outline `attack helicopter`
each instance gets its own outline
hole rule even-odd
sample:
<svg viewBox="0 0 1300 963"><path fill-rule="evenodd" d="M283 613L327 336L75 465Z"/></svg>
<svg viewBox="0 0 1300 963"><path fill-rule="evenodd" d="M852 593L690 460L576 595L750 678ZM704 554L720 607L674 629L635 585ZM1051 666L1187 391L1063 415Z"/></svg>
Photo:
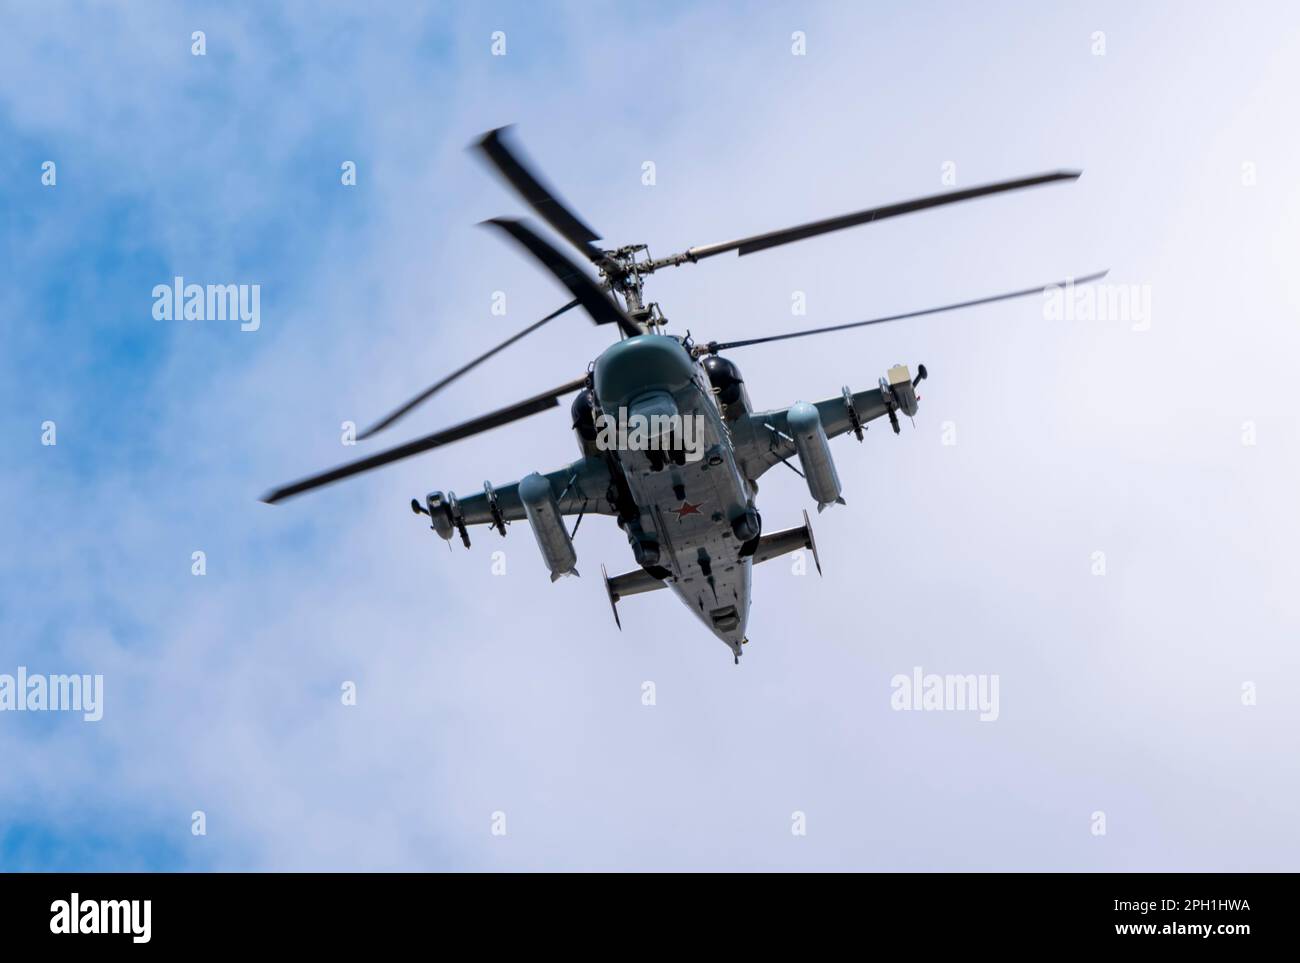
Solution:
<svg viewBox="0 0 1300 963"><path fill-rule="evenodd" d="M384 431L455 380L570 310L581 308L595 325L610 325L619 337L589 365L585 374L533 397L270 491L261 500L274 503L557 407L570 393L572 427L581 457L558 469L458 497L453 491L433 491L409 504L442 539L470 545L469 527L485 524L505 536L512 521L528 522L552 581L578 573L574 536L586 514L611 516L626 535L636 568L611 578L602 564L602 577L616 625L621 629L618 602L627 597L669 588L726 647L737 665L747 643L752 566L806 548L821 572L821 563L806 510L800 526L765 533L756 500L759 477L779 463L801 475L818 510L845 503L829 440L851 433L861 442L869 424L884 417L895 434L901 431L899 416L918 413L917 386L929 375L925 366L893 365L873 387L774 410L753 411L743 375L728 353L743 348L914 318L1040 294L1049 287L1098 281L1106 271L916 311L748 339L704 342L665 332L666 319L658 303L645 301L644 281L658 271L693 264L734 251L741 258L790 243L940 206L1077 179L1081 171L1061 170L926 196L653 258L644 243L606 249L598 236L527 163L507 127L489 131L472 147L518 196L595 270L595 277L524 220L501 217L484 223L514 243L569 290L571 300L425 389L357 435L360 441Z"/></svg>

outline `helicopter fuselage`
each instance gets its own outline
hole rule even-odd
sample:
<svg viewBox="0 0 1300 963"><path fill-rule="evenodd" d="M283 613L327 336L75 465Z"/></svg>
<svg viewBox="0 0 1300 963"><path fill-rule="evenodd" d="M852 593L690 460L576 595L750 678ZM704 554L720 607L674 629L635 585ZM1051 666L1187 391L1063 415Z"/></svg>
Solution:
<svg viewBox="0 0 1300 963"><path fill-rule="evenodd" d="M620 513L619 522L627 535L638 564L661 579L706 626L738 655L745 636L750 600L752 558L759 534L759 519L753 503L755 488L744 476L707 370L677 337L647 333L615 343L595 361L593 376L598 428L593 447L615 463L611 467L621 475L634 508ZM593 446L589 433L579 441L586 447Z"/></svg>
<svg viewBox="0 0 1300 963"><path fill-rule="evenodd" d="M827 439L854 433L861 441L868 423L885 416L899 432L898 414L914 415L918 407L914 384L926 375L922 365L914 382L905 365L892 367L876 387L778 409L753 412L739 369L710 344L701 349L687 339L646 332L617 342L595 359L571 406L572 427L582 456L567 466L544 474L533 472L516 481L463 497L437 490L411 504L441 538L470 544L469 527L486 524L504 535L511 521L527 520L552 580L578 574L574 535L586 514L612 516L626 535L638 568L611 578L602 571L614 618L619 625L618 600L668 587L739 660L745 642L754 565L807 548L821 571L807 512L802 526L765 533L755 504L758 477L781 462L802 476L819 510L844 502ZM577 516L571 531L564 519Z"/></svg>

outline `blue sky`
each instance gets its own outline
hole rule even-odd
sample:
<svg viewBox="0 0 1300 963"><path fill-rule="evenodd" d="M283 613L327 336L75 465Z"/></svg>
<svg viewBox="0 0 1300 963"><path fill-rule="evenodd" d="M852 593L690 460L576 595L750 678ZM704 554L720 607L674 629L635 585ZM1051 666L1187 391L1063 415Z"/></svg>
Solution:
<svg viewBox="0 0 1300 963"><path fill-rule="evenodd" d="M936 4L786 5L473 5L7 5L0 45L0 179L4 183L0 493L0 670L103 673L106 716L95 725L69 714L0 714L0 869L1294 869L1297 731L1296 384L1300 135L1292 127L1300 17L1285 4L1096 4L1051 8ZM916 425L834 445L848 505L814 519L826 577L801 577L780 561L756 570L750 651L742 668L670 598L628 599L616 632L595 571L632 567L613 524L584 524L576 545L584 578L551 585L527 531L449 552L404 507L411 496L552 469L575 455L560 411L272 509L255 499L270 486L361 452L339 444L342 421L366 422L468 357L564 302L562 290L475 223L520 207L463 149L477 134L504 123L610 244L646 241L656 254L941 189L941 165L954 161L960 186L1063 167L1085 169L1079 183L917 215L746 259L724 258L655 277L652 292L679 331L722 340L917 308L1110 267L1114 282L1146 286L1153 304L1150 330L1115 321L1047 321L1037 300L736 355L760 408L867 388L896 361L930 368ZM494 361L396 433L426 431L574 377L609 337L571 314ZM913 668L1000 675L1001 718L891 711L889 679ZM151 289L178 274L201 283L260 283L263 326L153 320ZM768 527L792 526L809 500L797 477L765 476L760 503ZM791 292L806 292L808 316L791 317ZM338 183L343 161L359 165L355 188ZM206 32L207 56L190 55L192 31ZM192 811L207 813L207 836L190 834ZM357 683L358 705L340 704L342 682ZM44 421L57 422L57 446L40 445ZM493 291L507 293L507 317L490 313ZM506 31L507 56L490 56L495 30ZM794 30L806 32L807 56L790 55ZM790 834L792 812L807 814L807 836ZM57 186L41 185L44 161L57 163Z"/></svg>

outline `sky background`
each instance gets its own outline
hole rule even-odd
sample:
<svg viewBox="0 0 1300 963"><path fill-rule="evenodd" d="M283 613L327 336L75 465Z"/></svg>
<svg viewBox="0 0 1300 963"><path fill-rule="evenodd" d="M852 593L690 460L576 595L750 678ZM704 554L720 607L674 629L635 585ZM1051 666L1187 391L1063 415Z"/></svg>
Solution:
<svg viewBox="0 0 1300 963"><path fill-rule="evenodd" d="M1297 354L1300 234L1300 12L1290 3L1153 4L321 4L5 3L0 10L0 438L0 671L103 673L104 720L88 725L76 713L0 713L0 870L470 869L1297 870L1300 776ZM894 362L928 365L917 423L832 443L848 504L813 518L826 576L796 575L787 559L759 567L743 666L669 595L627 599L617 632L597 573L633 567L624 537L608 519L587 520L576 539L582 577L551 584L525 527L449 551L406 506L432 488L476 491L577 457L563 409L273 508L256 501L265 489L365 452L340 445L341 422L365 423L569 296L477 221L523 209L463 148L503 123L605 241L671 251L936 191L949 160L961 186L1072 166L1080 181L914 215L744 258L722 257L650 279L673 330L721 341L914 309L1110 268L1112 282L1149 286L1150 330L1119 320L1047 321L1040 298L735 353L759 409L869 388ZM494 360L375 444L424 433L576 377L611 337L574 311ZM890 710L890 678L913 670L999 675L1000 718ZM197 283L260 283L262 325L154 320L151 290L177 274ZM768 530L794 525L811 502L800 478L778 468L764 477L759 504ZM207 56L191 55L192 31L206 31ZM57 422L57 446L41 445L42 422ZM791 316L793 291L806 292L808 315ZM359 169L355 188L339 184L345 160Z"/></svg>

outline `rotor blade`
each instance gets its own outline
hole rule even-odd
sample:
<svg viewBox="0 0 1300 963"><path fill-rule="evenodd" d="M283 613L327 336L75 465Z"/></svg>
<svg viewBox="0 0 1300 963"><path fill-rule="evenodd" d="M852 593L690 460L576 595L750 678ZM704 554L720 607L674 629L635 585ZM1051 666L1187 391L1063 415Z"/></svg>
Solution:
<svg viewBox="0 0 1300 963"><path fill-rule="evenodd" d="M692 248L683 255L684 260L694 261L735 250L741 256L811 237L912 212L995 194L1027 188L1060 181L1077 179L1082 171L1068 171L1053 172L938 194L860 211L735 240Z"/></svg>
<svg viewBox="0 0 1300 963"><path fill-rule="evenodd" d="M507 218L494 218L482 223L493 225L508 234L565 285L597 324L616 323L629 337L643 333L638 325L630 319L614 300L603 291L599 284L577 266L565 255L521 221Z"/></svg>
<svg viewBox="0 0 1300 963"><path fill-rule="evenodd" d="M479 150L530 207L561 235L578 249L592 262L599 262L604 254L593 244L600 237L556 196L555 192L541 181L522 161L519 152L511 149L501 136L511 128L503 127L488 132L475 145Z"/></svg>
<svg viewBox="0 0 1300 963"><path fill-rule="evenodd" d="M588 379L584 377L515 404L383 451L364 459L348 463L271 491L262 496L261 501L272 504L296 495L334 482L491 429L557 406L559 397L583 387Z"/></svg>
<svg viewBox="0 0 1300 963"><path fill-rule="evenodd" d="M1003 301L1043 292L1052 287L1062 287L1068 284L1084 284L1101 279L1108 274L1108 269L1088 275L991 296L915 311L838 325L751 339L721 343L710 342L707 347L712 352L765 343L804 337L928 315Z"/></svg>
<svg viewBox="0 0 1300 963"><path fill-rule="evenodd" d="M502 350L579 304L578 300L573 300L527 327L451 373L400 407L394 410L357 436L358 440L363 440L372 436L395 422L450 383Z"/></svg>

